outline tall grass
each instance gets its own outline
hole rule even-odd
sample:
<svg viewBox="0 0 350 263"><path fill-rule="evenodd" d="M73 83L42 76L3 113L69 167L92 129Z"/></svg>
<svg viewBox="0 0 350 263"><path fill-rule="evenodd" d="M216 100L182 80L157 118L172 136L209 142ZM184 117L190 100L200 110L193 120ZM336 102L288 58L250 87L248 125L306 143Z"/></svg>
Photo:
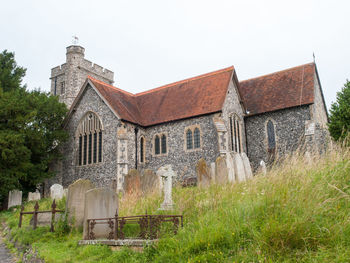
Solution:
<svg viewBox="0 0 350 263"><path fill-rule="evenodd" d="M259 174L249 181L242 183L230 185L213 185L206 189L194 188L175 188L173 194L176 207L175 213L184 214L185 226L178 235L165 238L161 240L156 248L151 252L153 262L272 262L350 262L350 154L348 149L336 146L332 146L326 153L321 156L315 153L308 158L301 154L295 153L270 169L266 175ZM143 210L154 211L159 207L160 200L156 195L149 198L137 201L133 200L121 200L121 213L136 214L143 212Z"/></svg>
<svg viewBox="0 0 350 263"><path fill-rule="evenodd" d="M134 252L128 249L114 252L103 246L77 246L76 241L81 237L81 233L73 233L64 237L54 234L42 234L42 238L32 237L32 242L42 257L48 262L350 262L350 151L343 147L334 146L322 155L314 154L307 159L301 154L295 153L271 168L266 175L259 174L247 182L223 185L213 185L208 188L185 188L175 187L172 192L176 210L168 213L184 215L184 226L176 236L170 234L160 239L156 245L145 248L143 253ZM119 215L129 215L162 213L158 209L162 201L161 195L154 193L145 198L128 197L120 200ZM8 222L14 221L13 214L7 217ZM14 233L19 233L15 226L13 226ZM18 240L22 240L17 234Z"/></svg>

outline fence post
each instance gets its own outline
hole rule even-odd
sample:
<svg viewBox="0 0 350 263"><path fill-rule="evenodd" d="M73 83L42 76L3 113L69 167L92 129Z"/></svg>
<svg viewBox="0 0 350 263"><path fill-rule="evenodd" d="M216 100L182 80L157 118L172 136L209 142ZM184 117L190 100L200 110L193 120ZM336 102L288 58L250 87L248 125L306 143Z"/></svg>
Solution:
<svg viewBox="0 0 350 263"><path fill-rule="evenodd" d="M24 207L22 204L20 212L19 224L18 227L21 228L22 223L22 219L23 215L22 212L24 211Z"/></svg>
<svg viewBox="0 0 350 263"><path fill-rule="evenodd" d="M51 221L51 225L50 232L54 232L54 223L55 219L56 207L55 199L54 198L52 205L51 204L52 211L51 209L52 214Z"/></svg>
<svg viewBox="0 0 350 263"><path fill-rule="evenodd" d="M38 201L37 200L34 207L33 220L33 229L36 229L37 227L37 218L39 207Z"/></svg>
<svg viewBox="0 0 350 263"><path fill-rule="evenodd" d="M114 233L114 240L118 239L118 207L115 214L115 218Z"/></svg>

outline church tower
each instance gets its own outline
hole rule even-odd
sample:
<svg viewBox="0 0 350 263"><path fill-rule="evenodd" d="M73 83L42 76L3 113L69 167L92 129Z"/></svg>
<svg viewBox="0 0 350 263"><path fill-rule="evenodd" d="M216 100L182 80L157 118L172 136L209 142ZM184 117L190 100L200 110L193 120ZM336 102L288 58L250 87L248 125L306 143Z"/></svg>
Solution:
<svg viewBox="0 0 350 263"><path fill-rule="evenodd" d="M51 69L51 94L59 96L59 101L65 103L69 109L75 98L78 94L80 89L85 81L88 75L112 85L114 81L114 73L111 71L89 61L84 58L85 49L83 47L76 45L71 45L66 48L66 63Z"/></svg>

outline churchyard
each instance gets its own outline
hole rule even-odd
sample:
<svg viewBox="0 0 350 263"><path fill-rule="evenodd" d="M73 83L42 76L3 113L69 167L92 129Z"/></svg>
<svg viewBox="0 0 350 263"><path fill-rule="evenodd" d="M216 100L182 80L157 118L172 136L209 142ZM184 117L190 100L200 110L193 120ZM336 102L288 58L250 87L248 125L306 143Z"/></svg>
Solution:
<svg viewBox="0 0 350 263"><path fill-rule="evenodd" d="M37 256L48 262L243 262L347 262L349 257L350 232L349 211L350 154L348 150L338 148L330 150L322 156L310 156L307 161L302 155L293 155L284 163L268 169L266 176L262 172L248 181L231 183L220 183L222 179L218 179L217 183L199 187L182 187L174 184L171 197L173 208L171 214L183 215L184 225L175 235L169 231L155 243L146 245L141 252L125 247L115 250L105 245L79 245L79 241L83 240L83 231L81 227L71 228L64 217L55 224L55 232L50 232L50 226L37 227L34 231L30 223L30 217L24 217L22 228L18 228L18 223L20 210L18 205L1 214L1 219L7 226L3 231L7 236L7 244L14 249L14 243L23 250L27 247L32 247ZM150 214L168 214L169 211L160 210L164 201L164 196L158 192L144 194L140 193L131 193L127 199L120 196L118 206L119 216L144 215L146 210ZM44 198L39 201L40 209L50 210L52 199ZM57 209L66 209L67 196L57 201ZM24 211L31 211L35 202L24 202ZM84 190L75 191L82 198ZM80 210L78 218L84 218ZM217 165L215 169L220 170L221 165ZM140 180L134 173L134 180ZM88 189L88 184L83 184Z"/></svg>

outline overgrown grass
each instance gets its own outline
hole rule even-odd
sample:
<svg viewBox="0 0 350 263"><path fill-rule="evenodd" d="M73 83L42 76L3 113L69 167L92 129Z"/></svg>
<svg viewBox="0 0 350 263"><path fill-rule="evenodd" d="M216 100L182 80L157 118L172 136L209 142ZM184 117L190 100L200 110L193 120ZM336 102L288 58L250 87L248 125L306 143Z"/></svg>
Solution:
<svg viewBox="0 0 350 263"><path fill-rule="evenodd" d="M214 185L206 189L194 188L175 188L172 195L177 209L171 213L184 214L184 228L175 236L170 235L159 240L157 246L145 248L143 253L134 252L128 249L113 252L106 246L90 246L78 247L77 242L81 237L81 232L74 231L67 236L59 232L50 234L47 228L39 228L34 231L27 228L17 229L18 211L2 213L2 217L11 227L14 238L22 243L32 244L47 262L350 262L350 152L343 148L334 148L321 156L315 155L309 160L304 160L303 156L296 154L287 159L284 163L274 167L265 175L258 175L248 182L222 186ZM120 215L130 215L156 212L162 200L156 193L146 198L138 199L134 198L122 199L120 203Z"/></svg>

